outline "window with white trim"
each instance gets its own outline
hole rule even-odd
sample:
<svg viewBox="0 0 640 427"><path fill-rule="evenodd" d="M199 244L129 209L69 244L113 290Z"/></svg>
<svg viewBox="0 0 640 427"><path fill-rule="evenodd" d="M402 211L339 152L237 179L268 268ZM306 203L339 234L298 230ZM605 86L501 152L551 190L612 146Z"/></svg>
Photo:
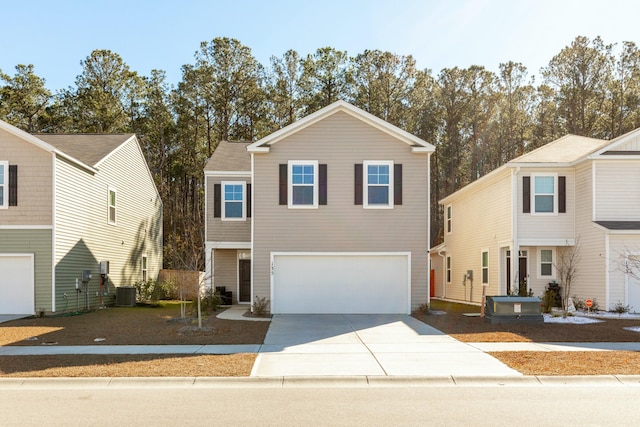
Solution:
<svg viewBox="0 0 640 427"><path fill-rule="evenodd" d="M145 283L148 279L148 260L147 255L142 255L141 263L142 279Z"/></svg>
<svg viewBox="0 0 640 427"><path fill-rule="evenodd" d="M116 208L117 204L117 192L115 188L110 187L108 190L108 224L116 224L117 216Z"/></svg>
<svg viewBox="0 0 640 427"><path fill-rule="evenodd" d="M364 185L364 199L363 208L393 208L394 204L393 169L393 161L363 161Z"/></svg>
<svg viewBox="0 0 640 427"><path fill-rule="evenodd" d="M8 208L8 178L9 174L8 171L9 167L8 165L8 161L0 161L0 209Z"/></svg>
<svg viewBox="0 0 640 427"><path fill-rule="evenodd" d="M446 281L447 283L451 283L451 264L452 266L451 256L447 256L446 259Z"/></svg>
<svg viewBox="0 0 640 427"><path fill-rule="evenodd" d="M538 251L538 262L539 266L538 271L538 278L554 279L555 275L554 268L553 269L555 258L555 251L550 248L539 248Z"/></svg>
<svg viewBox="0 0 640 427"><path fill-rule="evenodd" d="M245 193L245 182L238 181L236 182L228 182L222 181L222 211L221 220L246 220L246 213L245 204L246 200Z"/></svg>
<svg viewBox="0 0 640 427"><path fill-rule="evenodd" d="M483 250L481 254L481 272L482 272L481 276L482 282L480 282L484 285L488 285L489 283L489 251L487 250Z"/></svg>
<svg viewBox="0 0 640 427"><path fill-rule="evenodd" d="M446 233L448 234L452 232L452 205L448 205L446 208Z"/></svg>
<svg viewBox="0 0 640 427"><path fill-rule="evenodd" d="M544 214L553 214L558 212L557 203L557 174L548 174L544 175L532 174L531 177L533 181L533 190L531 195L532 199L533 213Z"/></svg>
<svg viewBox="0 0 640 427"><path fill-rule="evenodd" d="M288 208L318 208L318 161L288 161L288 174L289 178L288 187Z"/></svg>

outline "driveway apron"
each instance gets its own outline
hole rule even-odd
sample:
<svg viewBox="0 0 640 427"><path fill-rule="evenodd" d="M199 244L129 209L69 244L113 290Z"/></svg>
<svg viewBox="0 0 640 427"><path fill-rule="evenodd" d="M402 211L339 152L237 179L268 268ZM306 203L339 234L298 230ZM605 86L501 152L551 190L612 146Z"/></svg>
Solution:
<svg viewBox="0 0 640 427"><path fill-rule="evenodd" d="M477 348L458 341L436 329L407 315L274 315L251 375L259 377L279 376L449 376L521 376L521 374Z"/></svg>

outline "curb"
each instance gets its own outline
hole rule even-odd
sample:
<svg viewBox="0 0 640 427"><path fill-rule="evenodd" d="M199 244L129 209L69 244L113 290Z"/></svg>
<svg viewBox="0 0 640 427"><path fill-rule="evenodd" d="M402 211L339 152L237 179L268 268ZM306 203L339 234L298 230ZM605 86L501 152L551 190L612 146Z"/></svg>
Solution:
<svg viewBox="0 0 640 427"><path fill-rule="evenodd" d="M144 388L161 389L175 389L198 388L210 389L221 388L367 388L418 387L422 388L453 387L528 387L563 386L571 387L584 386L597 386L636 387L640 386L640 375L596 375L594 376L531 376L497 377L469 376L416 377L388 376L365 376L263 377L109 377L61 378L0 378L0 390L33 389L105 389L140 389Z"/></svg>

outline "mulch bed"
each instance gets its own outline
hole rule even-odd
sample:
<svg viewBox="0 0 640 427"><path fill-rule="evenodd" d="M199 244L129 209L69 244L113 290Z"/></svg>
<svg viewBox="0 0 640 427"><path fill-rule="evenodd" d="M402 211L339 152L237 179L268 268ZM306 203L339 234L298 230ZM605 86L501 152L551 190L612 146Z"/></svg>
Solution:
<svg viewBox="0 0 640 427"><path fill-rule="evenodd" d="M171 345L246 344L262 344L269 326L269 322L219 320L214 314L203 317L202 328L198 328L198 320L190 314L183 320L180 315L180 305L176 302L166 302L155 306L119 307L102 309L87 313L74 314L52 317L22 319L0 324L0 345L128 345Z"/></svg>
<svg viewBox="0 0 640 427"><path fill-rule="evenodd" d="M464 313L480 313L480 307L437 300L432 300L429 308L433 311L443 311L447 314L413 314L416 318L442 331L463 342L635 342L640 341L640 333L622 329L626 327L640 326L640 319L604 319L604 322L587 324L558 324L554 323L534 324L494 324L486 323L483 318L465 316Z"/></svg>

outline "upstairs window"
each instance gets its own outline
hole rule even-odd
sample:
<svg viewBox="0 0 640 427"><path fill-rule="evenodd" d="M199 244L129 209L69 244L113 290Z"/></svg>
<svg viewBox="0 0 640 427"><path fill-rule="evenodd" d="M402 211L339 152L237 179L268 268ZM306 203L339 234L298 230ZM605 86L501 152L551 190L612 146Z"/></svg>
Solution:
<svg viewBox="0 0 640 427"><path fill-rule="evenodd" d="M0 208L4 209L8 207L8 161L0 161Z"/></svg>
<svg viewBox="0 0 640 427"><path fill-rule="evenodd" d="M556 198L556 180L554 175L533 175L534 183L533 190L533 204L535 213L552 213L557 212L556 203L555 204Z"/></svg>
<svg viewBox="0 0 640 427"><path fill-rule="evenodd" d="M222 220L246 220L245 214L246 212L245 205L245 182L222 182L224 200L222 204Z"/></svg>
<svg viewBox="0 0 640 427"><path fill-rule="evenodd" d="M446 209L446 230L447 234L451 233L452 231L452 205L448 205Z"/></svg>
<svg viewBox="0 0 640 427"><path fill-rule="evenodd" d="M113 188L108 188L108 224L116 224L117 215L116 211L117 201L117 191Z"/></svg>
<svg viewBox="0 0 640 427"><path fill-rule="evenodd" d="M288 164L288 174L289 178L288 187L288 208L318 208L318 161L290 161Z"/></svg>
<svg viewBox="0 0 640 427"><path fill-rule="evenodd" d="M393 169L393 161L363 161L364 169L365 186L364 197L364 207L373 208L392 208L394 204Z"/></svg>

